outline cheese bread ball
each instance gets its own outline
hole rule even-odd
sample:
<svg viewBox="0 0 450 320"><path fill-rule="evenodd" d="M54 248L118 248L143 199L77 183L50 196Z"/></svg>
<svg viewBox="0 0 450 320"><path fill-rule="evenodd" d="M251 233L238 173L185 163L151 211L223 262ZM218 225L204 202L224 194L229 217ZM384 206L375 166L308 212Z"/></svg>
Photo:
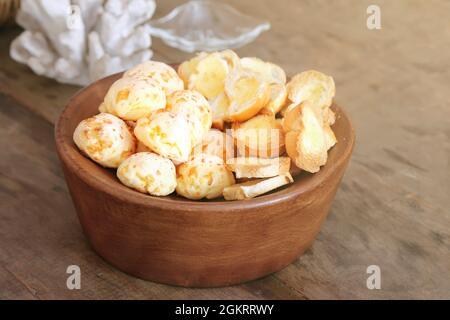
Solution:
<svg viewBox="0 0 450 320"><path fill-rule="evenodd" d="M189 161L180 165L177 169L177 185L176 190L178 194L189 199L197 200L202 198L213 199L222 196L223 189L235 183L235 179L233 173L228 170L223 161L222 158L211 155L203 154L195 157Z"/></svg>
<svg viewBox="0 0 450 320"><path fill-rule="evenodd" d="M168 65L164 63L155 61L146 61L130 69L124 73L124 78L147 79L151 79L157 83L165 92L167 96L174 91L184 89L184 84L174 69Z"/></svg>
<svg viewBox="0 0 450 320"><path fill-rule="evenodd" d="M175 91L167 97L167 103L166 110L174 113L183 115L190 123L192 138L193 138L192 145L194 146L201 142L203 137L211 127L212 123L212 114L210 106L208 102L199 92L190 90L178 90L180 91Z"/></svg>
<svg viewBox="0 0 450 320"><path fill-rule="evenodd" d="M134 121L147 116L151 113L160 109L164 109L166 104L166 99L165 94L161 87L154 81L147 79L121 78L114 82L107 93L102 104L99 109L102 112L110 113L119 117L125 120L130 120Z"/></svg>
<svg viewBox="0 0 450 320"><path fill-rule="evenodd" d="M117 171L117 176L124 185L137 190L143 193L148 193L155 196L165 196L170 194L176 189L176 172L174 164L170 160L151 152L140 152L131 156L121 163Z"/></svg>
<svg viewBox="0 0 450 320"><path fill-rule="evenodd" d="M116 168L127 158L135 152L136 142L124 121L111 114L105 113L101 113L90 118L81 121L74 131L73 140L79 149L93 160L103 166L111 168Z"/></svg>
<svg viewBox="0 0 450 320"><path fill-rule="evenodd" d="M152 151L157 153L162 156L173 160L176 164L184 162L188 160L192 148L191 143L191 136L189 123L183 115L177 114L170 112L165 111L152 114L150 117L142 118L137 121L134 131L136 138Z"/></svg>

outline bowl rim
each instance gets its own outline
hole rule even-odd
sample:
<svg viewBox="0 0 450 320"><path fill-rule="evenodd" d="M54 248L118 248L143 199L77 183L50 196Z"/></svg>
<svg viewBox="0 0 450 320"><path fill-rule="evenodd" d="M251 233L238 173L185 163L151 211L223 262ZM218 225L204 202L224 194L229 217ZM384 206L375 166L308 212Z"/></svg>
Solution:
<svg viewBox="0 0 450 320"><path fill-rule="evenodd" d="M78 102L86 93L101 82L117 77L123 73L117 73L95 81L87 86L82 88L73 94L60 114L56 123L54 131L56 147L60 160L66 167L85 183L97 190L105 193L123 202L146 207L154 207L166 210L182 211L205 211L212 212L239 211L243 209L256 209L292 200L314 189L326 181L351 155L355 142L355 133L354 128L349 118L343 109L333 102L332 106L340 116L335 121L345 121L350 129L347 136L348 142L341 156L332 163L328 162L316 173L311 178L306 181L300 180L295 180L293 184L289 186L290 190L284 193L277 191L251 199L243 200L227 201L222 199L218 201L211 200L205 201L192 200L181 198L176 200L168 197L158 197L142 193L130 188L120 189L112 187L107 187L97 178L88 172L70 156L69 143L63 133L63 127L65 122L69 120L66 114L79 103Z"/></svg>

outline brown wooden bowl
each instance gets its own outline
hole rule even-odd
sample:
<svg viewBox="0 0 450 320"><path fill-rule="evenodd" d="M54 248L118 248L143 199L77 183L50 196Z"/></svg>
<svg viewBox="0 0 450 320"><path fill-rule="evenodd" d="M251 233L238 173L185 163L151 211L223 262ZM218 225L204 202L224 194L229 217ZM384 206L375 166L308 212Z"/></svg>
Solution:
<svg viewBox="0 0 450 320"><path fill-rule="evenodd" d="M262 277L285 267L298 257L311 245L328 213L333 199L352 152L355 136L351 123L343 111L338 106L333 106L337 116L333 127L338 143L330 150L327 164L316 174L303 173L296 177L293 184L269 194L245 201L192 201L173 195L165 197L156 197L139 193L121 184L115 176L115 171L103 168L81 154L73 142L72 137L75 128L80 121L98 113L98 107L109 87L121 74L116 74L100 80L78 92L69 102L59 119L55 131L57 149L72 198L84 232L95 251L114 266L132 275L160 283L193 287L211 287L235 284Z"/></svg>

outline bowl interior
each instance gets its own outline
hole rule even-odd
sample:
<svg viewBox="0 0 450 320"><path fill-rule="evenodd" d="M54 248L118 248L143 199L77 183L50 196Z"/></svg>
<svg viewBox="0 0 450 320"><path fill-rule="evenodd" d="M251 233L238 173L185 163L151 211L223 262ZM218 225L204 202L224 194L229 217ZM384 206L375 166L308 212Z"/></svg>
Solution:
<svg viewBox="0 0 450 320"><path fill-rule="evenodd" d="M97 81L76 93L70 100L58 121L55 132L56 141L58 152L65 166L70 166L87 184L95 184L100 190L110 193L127 201L135 201L139 203L157 204L163 206L174 205L204 206L210 204L221 204L222 210L224 205L230 207L245 205L249 207L285 200L290 197L296 196L324 182L335 170L344 161L350 157L354 142L354 132L348 117L337 105L331 106L336 113L336 123L332 126L338 142L329 152L327 164L317 173L313 174L303 172L294 177L295 182L272 192L253 199L241 201L226 201L222 198L213 200L192 201L173 194L165 197L156 197L140 193L121 184L115 174L115 170L104 168L81 154L74 143L72 137L75 129L79 122L98 113L98 108L111 84L122 75L116 74Z"/></svg>

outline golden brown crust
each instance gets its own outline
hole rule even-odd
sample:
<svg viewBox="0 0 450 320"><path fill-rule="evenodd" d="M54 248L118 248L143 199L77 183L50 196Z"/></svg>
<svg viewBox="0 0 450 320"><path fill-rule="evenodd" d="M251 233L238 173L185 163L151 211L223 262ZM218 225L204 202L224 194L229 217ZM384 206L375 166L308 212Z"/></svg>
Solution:
<svg viewBox="0 0 450 320"><path fill-rule="evenodd" d="M244 178L259 178L272 177L278 175L284 174L289 172L291 162L289 157L284 157L265 159L267 158L243 157L238 157L236 158L232 158L227 160L226 164L229 170L234 171L237 179Z"/></svg>
<svg viewBox="0 0 450 320"><path fill-rule="evenodd" d="M226 120L232 122L242 122L247 120L258 114L268 101L270 96L270 89L268 84L253 74L240 71L237 72L229 76L225 84L225 92L229 99L230 103Z"/></svg>
<svg viewBox="0 0 450 320"><path fill-rule="evenodd" d="M234 185L224 188L223 193L225 200L243 200L250 199L269 192L288 184L294 181L292 177L289 173L285 174L266 179L261 179L253 180Z"/></svg>
<svg viewBox="0 0 450 320"><path fill-rule="evenodd" d="M233 123L232 128L232 134L240 156L270 158L277 157L284 153L285 149L284 134L280 121L276 119L273 115L258 115L242 123Z"/></svg>
<svg viewBox="0 0 450 320"><path fill-rule="evenodd" d="M305 101L309 101L319 108L323 108L331 106L333 98L335 95L335 84L333 78L315 70L310 70L298 74L293 77L287 85L288 96L289 100L296 104L299 104Z"/></svg>

